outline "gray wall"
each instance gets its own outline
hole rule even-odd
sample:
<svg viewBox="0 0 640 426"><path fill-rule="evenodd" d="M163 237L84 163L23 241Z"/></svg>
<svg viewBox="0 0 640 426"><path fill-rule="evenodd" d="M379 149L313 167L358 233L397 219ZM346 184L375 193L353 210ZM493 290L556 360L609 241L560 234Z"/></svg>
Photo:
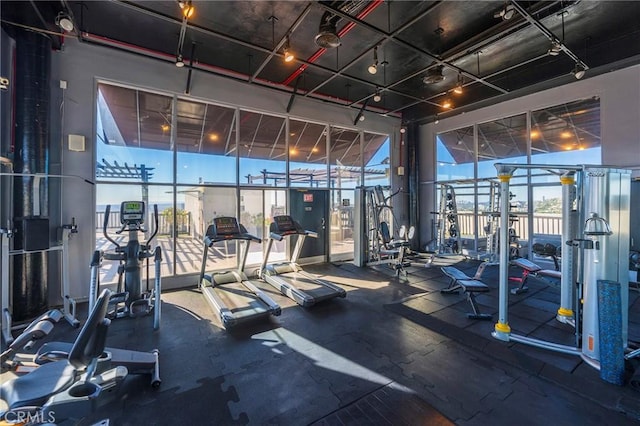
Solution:
<svg viewBox="0 0 640 426"><path fill-rule="evenodd" d="M52 97L64 98L64 118L52 117L60 122L65 141L63 145L62 170L65 175L75 175L94 181L95 141L95 102L96 80L111 81L172 94L183 94L186 85L187 69L177 69L172 62L164 62L112 49L80 43L74 39L69 39L62 51L53 54L52 85L55 89ZM70 245L71 267L71 297L83 298L88 294L90 257L95 247L95 187L79 179L64 180L62 216L64 222L75 216L79 227L79 234L75 235ZM285 115L290 95L194 70L192 81L191 97L214 102ZM293 106L291 117L325 122L351 128L358 110L298 97ZM392 143L392 168L396 170L400 120L373 114L365 114L366 120L356 127L372 132L390 134ZM66 138L68 134L85 135L87 148L85 152L72 152L67 149ZM69 86L65 91L59 88L58 80L65 80ZM172 286L171 280L163 280L163 285ZM399 178L394 174L393 186L403 185L394 181ZM194 280L188 280L182 285L192 285Z"/></svg>
<svg viewBox="0 0 640 426"><path fill-rule="evenodd" d="M640 176L640 65L603 74L519 98L510 100L488 107L440 120L438 124L432 123L421 126L419 138L421 145L420 172L421 192L420 205L421 216L420 227L420 239L423 244L432 238L430 225L432 217L428 212L434 210L435 189L432 183L435 178L435 136L440 133L479 123L564 103L593 96L599 96L601 101L601 118L602 164L632 169L635 176Z"/></svg>

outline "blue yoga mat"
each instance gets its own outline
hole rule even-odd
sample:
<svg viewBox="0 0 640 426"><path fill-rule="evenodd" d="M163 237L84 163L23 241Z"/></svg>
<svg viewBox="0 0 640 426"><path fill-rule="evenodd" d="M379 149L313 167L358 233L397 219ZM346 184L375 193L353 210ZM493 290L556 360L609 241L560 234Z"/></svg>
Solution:
<svg viewBox="0 0 640 426"><path fill-rule="evenodd" d="M599 335L600 371L600 376L602 380L618 385L624 385L624 348L622 336L622 321L621 290L619 282L604 280L597 280L598 292Z"/></svg>

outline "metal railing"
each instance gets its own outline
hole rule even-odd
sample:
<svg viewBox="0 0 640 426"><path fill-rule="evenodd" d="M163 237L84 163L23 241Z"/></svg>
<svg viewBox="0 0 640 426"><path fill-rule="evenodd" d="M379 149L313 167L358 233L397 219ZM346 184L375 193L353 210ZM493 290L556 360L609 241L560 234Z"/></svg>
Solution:
<svg viewBox="0 0 640 426"><path fill-rule="evenodd" d="M533 234L560 235L562 231L562 216L558 214L535 214L532 219L533 221ZM458 222L461 236L469 238L473 238L475 234L475 215L471 212L458 212ZM515 213L518 220L513 223L513 227L516 231L516 233L520 239L528 240L529 236L528 232L529 220L527 213ZM484 230L490 219L489 215L483 214L478 214L478 224L479 228L478 237L483 238L486 234Z"/></svg>
<svg viewBox="0 0 640 426"><path fill-rule="evenodd" d="M177 234L184 234L191 235L191 230L192 216L190 212L185 212L187 213L177 215L176 226ZM171 235L173 226L173 214L164 214L160 213L158 219L158 235ZM121 226L119 211L112 211L109 218L107 229L119 229ZM103 224L105 212L96 212L96 229L101 231Z"/></svg>

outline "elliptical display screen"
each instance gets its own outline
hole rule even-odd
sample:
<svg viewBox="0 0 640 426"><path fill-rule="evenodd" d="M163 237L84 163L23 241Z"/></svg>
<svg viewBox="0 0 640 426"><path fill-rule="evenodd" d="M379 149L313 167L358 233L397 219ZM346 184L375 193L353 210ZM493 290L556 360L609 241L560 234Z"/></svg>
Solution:
<svg viewBox="0 0 640 426"><path fill-rule="evenodd" d="M274 216L275 232L278 233L284 233L288 232L297 231L297 227L292 217L287 215Z"/></svg>
<svg viewBox="0 0 640 426"><path fill-rule="evenodd" d="M145 208L145 203L142 201L126 201L121 203L121 209L120 207L121 215L120 220L122 224L137 223L141 224L144 222Z"/></svg>
<svg viewBox="0 0 640 426"><path fill-rule="evenodd" d="M214 219L215 231L217 236L234 235L240 234L239 226L236 218L232 217L219 217Z"/></svg>

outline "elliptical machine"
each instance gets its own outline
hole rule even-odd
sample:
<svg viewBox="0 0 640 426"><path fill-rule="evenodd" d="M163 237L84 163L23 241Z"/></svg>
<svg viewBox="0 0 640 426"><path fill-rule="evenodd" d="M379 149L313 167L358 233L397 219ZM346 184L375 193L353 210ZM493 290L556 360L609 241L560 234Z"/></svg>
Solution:
<svg viewBox="0 0 640 426"><path fill-rule="evenodd" d="M153 217L154 221L154 231L146 242L141 243L138 238L138 232L148 232L143 226L145 219L145 203L141 201L126 201L121 203L120 214L120 221L122 226L115 234L128 233L128 241L125 246L121 245L107 233L110 214L110 204L106 208L103 225L103 234L108 241L115 245L115 250L111 252L95 251L91 263L91 279L89 303L90 312L99 294L100 281L99 272L103 259L119 261L117 292L111 296L107 315L110 319L126 317L137 317L149 315L153 310L154 316L154 331L160 327L161 301L161 266L162 258L161 249L158 245L152 251L151 242L158 232L158 207L154 205ZM149 260L152 256L154 258L155 274L154 287L150 290L149 283ZM141 270L144 262L146 269L146 290L142 290Z"/></svg>

